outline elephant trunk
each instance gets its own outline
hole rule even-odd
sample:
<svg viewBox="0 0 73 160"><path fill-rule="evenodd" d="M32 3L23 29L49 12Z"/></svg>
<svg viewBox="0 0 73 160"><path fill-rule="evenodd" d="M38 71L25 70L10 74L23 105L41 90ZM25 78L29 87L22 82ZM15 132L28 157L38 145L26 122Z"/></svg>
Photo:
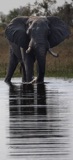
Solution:
<svg viewBox="0 0 73 160"><path fill-rule="evenodd" d="M33 39L31 39L29 43L28 50L27 48L26 53L30 53L31 50L34 44ZM48 46L48 49L49 53L55 57L58 57L58 54L52 51L50 48L49 42L47 42Z"/></svg>

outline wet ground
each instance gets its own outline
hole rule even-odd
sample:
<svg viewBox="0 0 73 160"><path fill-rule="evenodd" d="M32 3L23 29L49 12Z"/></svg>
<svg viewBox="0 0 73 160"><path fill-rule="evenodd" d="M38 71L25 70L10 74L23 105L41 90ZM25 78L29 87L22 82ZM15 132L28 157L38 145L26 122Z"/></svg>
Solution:
<svg viewBox="0 0 73 160"><path fill-rule="evenodd" d="M5 83L3 79L0 79L0 160L23 160L21 159L28 160L73 160L73 79L63 79L49 78L45 78L45 80L44 84L35 84L31 85L23 84L21 83L21 79L13 79L13 84L9 86Z"/></svg>

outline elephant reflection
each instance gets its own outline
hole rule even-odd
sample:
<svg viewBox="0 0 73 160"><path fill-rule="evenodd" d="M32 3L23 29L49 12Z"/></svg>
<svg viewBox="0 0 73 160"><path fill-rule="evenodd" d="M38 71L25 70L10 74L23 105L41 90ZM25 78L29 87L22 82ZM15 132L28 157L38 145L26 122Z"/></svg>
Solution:
<svg viewBox="0 0 73 160"><path fill-rule="evenodd" d="M43 82L44 80L45 71L46 55L47 51L54 56L57 57L57 54L52 52L51 49L63 41L68 37L69 37L70 33L68 26L63 22L60 18L51 16L52 17L18 17L13 19L7 27L5 33L6 36L9 41L10 47L10 58L9 62L8 71L5 80L6 82L10 82L14 72L16 68L18 63L20 62L22 67L23 73L23 81L25 81L29 82L33 80L34 76L34 63L36 59L37 61L37 82Z"/></svg>
<svg viewBox="0 0 73 160"><path fill-rule="evenodd" d="M47 136L46 127L46 118L47 113L46 106L46 102L45 85L43 84L39 84L35 85L29 84L30 85L23 84L22 86L22 84L18 86L12 85L10 86L9 97L9 109L10 117L9 115L10 125L10 137L12 141L12 137L17 139L18 137L22 137L22 135L24 139L27 138L40 137L44 136L45 137ZM42 131L44 131L43 134L42 136Z"/></svg>
<svg viewBox="0 0 73 160"><path fill-rule="evenodd" d="M19 85L11 85L9 89L9 126L9 132L10 144L9 142L10 156L12 156L14 159L14 156L18 158L19 156L21 157L22 155L25 160L26 156L31 158L32 160L34 155L39 157L42 156L42 160L43 159L48 156L48 157L53 155L54 157L58 155L62 156L62 154L64 159L64 155L68 154L69 153L65 150L67 149L66 137L65 133L66 131L64 123L65 119L66 118L62 117L62 112L60 116L59 109L59 103L58 99L59 97L59 93L52 90L46 89L46 86L43 84L33 84L35 85L29 84L30 85L23 84ZM48 100L47 98L46 96L48 96Z"/></svg>
<svg viewBox="0 0 73 160"><path fill-rule="evenodd" d="M43 84L39 84L35 85L29 84L30 85L26 84L22 84L19 86L12 85L10 86L9 97L9 104L11 112L10 112L12 115L12 109L13 111L13 115L14 115L16 111L16 115L18 110L18 114L20 109L20 114L28 115L39 114L46 114L46 98L45 89L45 85Z"/></svg>

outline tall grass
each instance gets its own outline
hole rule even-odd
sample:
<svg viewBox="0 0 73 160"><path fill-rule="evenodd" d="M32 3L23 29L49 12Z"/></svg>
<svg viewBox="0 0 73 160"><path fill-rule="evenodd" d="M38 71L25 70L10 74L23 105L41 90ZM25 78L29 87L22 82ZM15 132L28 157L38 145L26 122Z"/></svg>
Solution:
<svg viewBox="0 0 73 160"><path fill-rule="evenodd" d="M59 57L58 58L52 57L53 56L48 54L46 60L46 75L49 76L59 76L57 77L61 76L68 77L73 77L73 37L70 37L70 38L66 40L52 50L54 50L54 52L58 53Z"/></svg>

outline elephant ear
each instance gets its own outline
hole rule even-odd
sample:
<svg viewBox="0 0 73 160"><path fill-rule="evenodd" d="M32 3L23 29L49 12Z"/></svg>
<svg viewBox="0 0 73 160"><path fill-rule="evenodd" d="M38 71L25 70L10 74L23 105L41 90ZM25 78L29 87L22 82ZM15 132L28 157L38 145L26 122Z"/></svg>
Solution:
<svg viewBox="0 0 73 160"><path fill-rule="evenodd" d="M27 17L16 17L18 18L14 18L7 27L5 31L5 34L8 40L14 43L23 48L24 48L26 43L24 42L27 41L26 28L26 23L28 19Z"/></svg>
<svg viewBox="0 0 73 160"><path fill-rule="evenodd" d="M52 48L56 46L66 39L67 38L69 37L70 33L70 31L66 23L59 18L54 16L50 16L52 17L47 17L49 24L48 22L50 29L50 36L49 34L48 39L50 44L50 48Z"/></svg>

